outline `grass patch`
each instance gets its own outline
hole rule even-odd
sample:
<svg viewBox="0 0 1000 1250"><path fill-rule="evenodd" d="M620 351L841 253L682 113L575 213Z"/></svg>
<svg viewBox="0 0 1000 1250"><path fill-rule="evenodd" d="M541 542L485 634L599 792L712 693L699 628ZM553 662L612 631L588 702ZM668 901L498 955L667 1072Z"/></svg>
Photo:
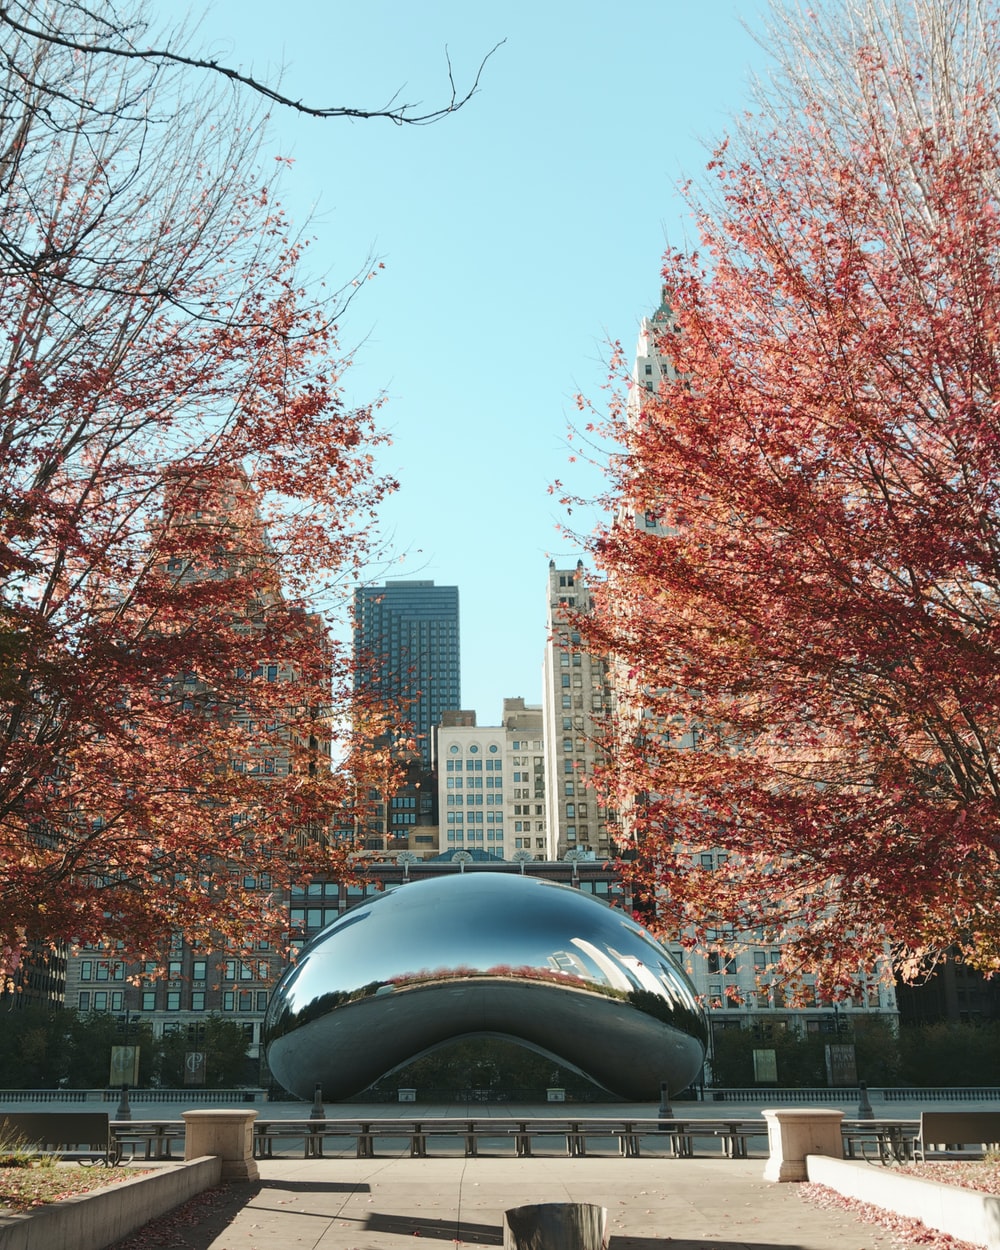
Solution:
<svg viewBox="0 0 1000 1250"><path fill-rule="evenodd" d="M132 1179L142 1173L138 1170L100 1167L58 1163L53 1166L41 1166L36 1163L29 1166L0 1167L0 1215L26 1211L94 1190L103 1188Z"/></svg>

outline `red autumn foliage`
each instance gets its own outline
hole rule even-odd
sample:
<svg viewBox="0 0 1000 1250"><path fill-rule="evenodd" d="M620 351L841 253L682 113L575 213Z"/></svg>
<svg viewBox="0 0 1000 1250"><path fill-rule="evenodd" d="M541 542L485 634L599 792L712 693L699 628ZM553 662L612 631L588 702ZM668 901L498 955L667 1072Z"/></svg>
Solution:
<svg viewBox="0 0 1000 1250"><path fill-rule="evenodd" d="M673 316L657 344L668 370L657 394L637 393L612 414L610 431L623 448L610 467L609 504L616 516L591 542L603 577L590 642L611 652L645 719L623 717L606 781L638 855L631 870L641 892L660 894L661 920L671 929L731 926L744 939L785 942L787 964L816 972L822 990L835 991L887 953L909 975L949 946L987 973L1000 969L1000 432L996 413L1000 379L1000 102L995 5L977 6L961 22L949 6L920 0L911 7L879 3L844 14L797 11L776 35L785 73L763 110L715 153L705 194L691 191L702 239L701 254L669 253L662 273ZM701 871L696 853L713 847L729 853L724 871Z"/></svg>
<svg viewBox="0 0 1000 1250"><path fill-rule="evenodd" d="M314 608L336 606L366 554L366 525L390 483L375 476L371 450L381 440L370 408L351 409L343 399L333 303L310 296L300 275L303 247L274 203L274 186L256 171L258 125L172 71L11 37L0 90L0 302L0 720L0 946L9 970L26 942L107 941L150 959L173 928L206 943L277 936L282 921L266 892L243 890L246 873L268 873L276 890L290 877L341 867L371 778L387 766L370 741L382 731L382 711L353 696L349 657L333 644Z"/></svg>

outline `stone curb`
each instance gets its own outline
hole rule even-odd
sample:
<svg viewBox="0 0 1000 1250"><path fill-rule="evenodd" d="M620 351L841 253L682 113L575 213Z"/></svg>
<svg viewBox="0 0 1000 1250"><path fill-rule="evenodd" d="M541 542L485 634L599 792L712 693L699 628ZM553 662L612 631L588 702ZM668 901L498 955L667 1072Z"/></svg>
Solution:
<svg viewBox="0 0 1000 1250"><path fill-rule="evenodd" d="M220 1182L222 1160L215 1156L207 1157L167 1166L157 1166L155 1171L124 1182L117 1182L109 1188L79 1195L26 1212L0 1217L0 1250L101 1250L136 1231L145 1224Z"/></svg>
<svg viewBox="0 0 1000 1250"><path fill-rule="evenodd" d="M986 1246L988 1250L1000 1250L1000 1198L968 1189L901 1174L886 1166L810 1154L806 1160L808 1180L828 1187L845 1196L855 1198L901 1215L919 1219L927 1226L962 1240Z"/></svg>

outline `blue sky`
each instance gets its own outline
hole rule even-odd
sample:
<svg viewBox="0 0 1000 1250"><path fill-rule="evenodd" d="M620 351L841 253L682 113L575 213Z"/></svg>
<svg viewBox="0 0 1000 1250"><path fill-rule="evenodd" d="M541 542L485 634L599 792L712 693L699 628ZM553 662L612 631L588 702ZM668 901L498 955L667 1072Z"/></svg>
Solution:
<svg viewBox="0 0 1000 1250"><path fill-rule="evenodd" d="M568 520L547 490L555 478L587 495L600 488L596 472L569 463L566 436L579 391L599 401L606 378L609 340L621 339L631 355L640 318L658 303L660 259L665 248L691 242L691 222L677 185L705 169L707 147L749 103L749 73L766 74L766 56L742 24L759 27L764 0L625 0L618 4L540 0L487 4L455 0L335 2L317 0L216 0L199 27L198 42L216 56L313 103L379 108L398 90L401 99L437 105L448 96L446 47L460 88L469 83L486 51L505 39L484 70L478 95L458 113L429 128L398 127L384 121L313 120L275 109L267 148L294 161L280 199L296 223L311 218L310 270L337 285L349 281L370 253L386 264L376 281L366 284L341 322L341 345L357 352L344 383L352 403L387 395L380 419L394 439L380 462L402 485L383 510L382 537L389 553L370 576L423 578L460 586L464 707L477 709L479 724L496 724L507 695L540 702L548 561L575 564L580 546L559 530ZM588 529L592 518L577 512L568 522Z"/></svg>

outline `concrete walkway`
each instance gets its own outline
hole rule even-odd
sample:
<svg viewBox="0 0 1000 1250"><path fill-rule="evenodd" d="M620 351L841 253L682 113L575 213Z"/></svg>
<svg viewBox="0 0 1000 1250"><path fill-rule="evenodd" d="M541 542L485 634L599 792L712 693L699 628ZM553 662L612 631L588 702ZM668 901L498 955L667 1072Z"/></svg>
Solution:
<svg viewBox="0 0 1000 1250"><path fill-rule="evenodd" d="M199 1219L170 1224L168 1237L141 1243L197 1250L413 1250L414 1245L445 1247L501 1247L503 1210L521 1204L570 1201L606 1205L611 1250L889 1250L890 1235L845 1213L819 1208L803 1199L796 1184L773 1184L762 1181L763 1160L575 1158L412 1158L405 1157L262 1160L259 1184L232 1186L224 1201Z"/></svg>

